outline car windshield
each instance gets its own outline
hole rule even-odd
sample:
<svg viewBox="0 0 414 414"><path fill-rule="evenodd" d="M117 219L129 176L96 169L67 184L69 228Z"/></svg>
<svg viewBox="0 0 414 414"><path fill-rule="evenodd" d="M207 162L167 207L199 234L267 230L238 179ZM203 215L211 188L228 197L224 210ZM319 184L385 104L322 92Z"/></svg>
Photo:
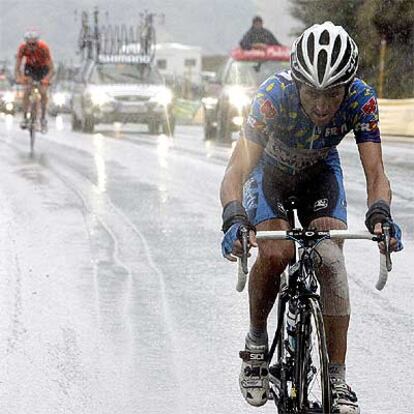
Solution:
<svg viewBox="0 0 414 414"><path fill-rule="evenodd" d="M162 84L163 82L162 77L156 69L147 65L140 64L109 63L111 64L99 64L94 67L89 81L94 84L115 84L113 83L122 84Z"/></svg>
<svg viewBox="0 0 414 414"><path fill-rule="evenodd" d="M254 61L233 61L230 66L227 72L224 83L227 85L239 85L257 87L270 76L277 72L279 72L288 69L289 65L289 62L273 61L264 61L260 62Z"/></svg>

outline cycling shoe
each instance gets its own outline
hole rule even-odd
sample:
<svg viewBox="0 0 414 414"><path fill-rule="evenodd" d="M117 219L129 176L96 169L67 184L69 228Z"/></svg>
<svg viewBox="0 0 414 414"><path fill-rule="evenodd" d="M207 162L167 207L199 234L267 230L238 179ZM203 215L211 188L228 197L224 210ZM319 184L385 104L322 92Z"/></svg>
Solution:
<svg viewBox="0 0 414 414"><path fill-rule="evenodd" d="M239 378L239 384L242 395L250 405L258 407L264 405L267 401L269 397L269 368L267 358L267 345L256 345L252 343L246 338L246 346L244 351L240 351L240 356L243 361Z"/></svg>

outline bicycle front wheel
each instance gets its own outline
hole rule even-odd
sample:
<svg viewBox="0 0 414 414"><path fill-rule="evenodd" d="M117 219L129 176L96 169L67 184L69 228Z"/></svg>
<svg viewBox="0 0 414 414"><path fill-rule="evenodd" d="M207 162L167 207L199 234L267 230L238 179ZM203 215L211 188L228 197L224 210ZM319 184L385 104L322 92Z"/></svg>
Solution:
<svg viewBox="0 0 414 414"><path fill-rule="evenodd" d="M331 393L328 369L328 358L322 313L320 307L319 301L315 298L309 297L306 301L306 305L303 307L302 314L303 329L298 334L297 372L299 378L297 378L298 390L298 411L303 414L322 413L331 413Z"/></svg>

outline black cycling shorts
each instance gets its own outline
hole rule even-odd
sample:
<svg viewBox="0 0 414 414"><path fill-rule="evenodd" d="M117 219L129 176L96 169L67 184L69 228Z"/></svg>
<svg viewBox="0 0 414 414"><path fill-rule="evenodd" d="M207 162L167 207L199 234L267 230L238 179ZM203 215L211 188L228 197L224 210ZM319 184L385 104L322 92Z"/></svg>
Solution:
<svg viewBox="0 0 414 414"><path fill-rule="evenodd" d="M244 187L244 205L252 224L256 225L261 222L277 218L287 220L286 210L286 203L289 197L296 197L298 217L303 227L308 227L312 220L322 217L332 217L347 223L346 198L345 194L342 171L340 167L334 168L324 162L320 162L296 175L289 175L275 167L267 166L261 162L252 172Z"/></svg>
<svg viewBox="0 0 414 414"><path fill-rule="evenodd" d="M45 78L48 73L49 73L49 69L47 66L39 67L29 66L31 65L25 65L24 72L25 76L31 77L34 81L40 81Z"/></svg>

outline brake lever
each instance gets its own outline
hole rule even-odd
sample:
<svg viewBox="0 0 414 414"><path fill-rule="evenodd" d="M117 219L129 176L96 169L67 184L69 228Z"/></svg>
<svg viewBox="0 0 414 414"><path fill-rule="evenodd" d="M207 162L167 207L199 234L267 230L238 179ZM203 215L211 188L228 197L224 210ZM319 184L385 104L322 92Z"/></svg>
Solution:
<svg viewBox="0 0 414 414"><path fill-rule="evenodd" d="M390 248L391 234L391 227L389 223L385 222L382 226L383 233L384 237L385 253L386 263L386 267L388 272L392 270L391 252Z"/></svg>
<svg viewBox="0 0 414 414"><path fill-rule="evenodd" d="M245 274L248 274L248 258L249 230L247 227L243 226L240 229L243 253L242 252L241 263L242 269Z"/></svg>
<svg viewBox="0 0 414 414"><path fill-rule="evenodd" d="M240 233L243 251L242 255L238 261L238 272L236 290L241 293L244 289L247 281L248 269L248 251L249 231L246 227L242 226L240 229Z"/></svg>

